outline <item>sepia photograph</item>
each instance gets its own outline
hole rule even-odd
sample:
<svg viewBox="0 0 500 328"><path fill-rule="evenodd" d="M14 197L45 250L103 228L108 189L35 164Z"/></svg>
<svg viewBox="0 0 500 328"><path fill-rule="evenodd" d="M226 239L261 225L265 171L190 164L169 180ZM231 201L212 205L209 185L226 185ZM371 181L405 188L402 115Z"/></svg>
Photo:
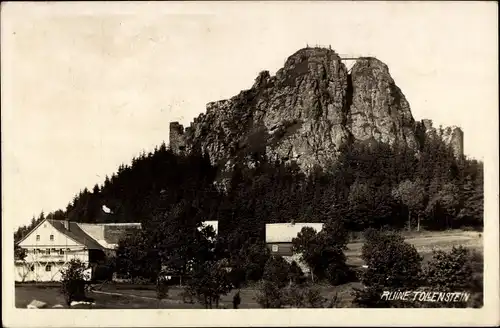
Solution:
<svg viewBox="0 0 500 328"><path fill-rule="evenodd" d="M1 7L2 163L2 298L5 327L152 326L290 326L416 324L482 325L499 324L498 245L498 6L496 2L294 2L4 2Z"/></svg>

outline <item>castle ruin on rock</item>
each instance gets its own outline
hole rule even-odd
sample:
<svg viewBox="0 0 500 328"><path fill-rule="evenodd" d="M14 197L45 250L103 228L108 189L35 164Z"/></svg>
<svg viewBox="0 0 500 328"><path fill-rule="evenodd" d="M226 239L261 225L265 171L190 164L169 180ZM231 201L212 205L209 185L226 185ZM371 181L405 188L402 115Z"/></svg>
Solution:
<svg viewBox="0 0 500 328"><path fill-rule="evenodd" d="M393 145L399 144L418 151L422 142L422 137L439 137L451 147L457 157L463 156L463 131L457 127L435 129L430 120L414 121L408 101L391 76L387 65L374 57L360 57L356 61L349 72L342 59L334 50L323 48L304 48L289 57L282 68L272 77L267 70L260 73L251 89L243 91L230 99L208 103L206 112L198 116L186 129L177 122L170 123L170 148L177 152L199 149L208 153L213 163L228 165L235 158L245 159L254 151L264 152L270 159L293 160L302 168L306 169L314 165L325 166L337 157L341 147L353 143L373 140Z"/></svg>

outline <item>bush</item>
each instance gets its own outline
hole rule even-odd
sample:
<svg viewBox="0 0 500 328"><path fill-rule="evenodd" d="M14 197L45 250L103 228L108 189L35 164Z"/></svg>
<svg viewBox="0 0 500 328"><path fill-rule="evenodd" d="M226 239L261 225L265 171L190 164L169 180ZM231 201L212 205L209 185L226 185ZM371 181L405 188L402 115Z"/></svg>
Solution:
<svg viewBox="0 0 500 328"><path fill-rule="evenodd" d="M436 291L451 291L449 292L463 291L471 293L471 298L467 304L449 304L446 306L457 306L482 307L483 303L483 256L476 252L471 251L462 246L454 247L448 252L442 251L435 251L432 258L425 266L423 276L426 282L426 286Z"/></svg>
<svg viewBox="0 0 500 328"><path fill-rule="evenodd" d="M104 265L100 264L102 265L98 265L94 268L93 273L92 280L95 281L99 281L112 280L114 271L112 267L108 265Z"/></svg>
<svg viewBox="0 0 500 328"><path fill-rule="evenodd" d="M304 292L305 296L305 302L307 307L314 308L320 308L324 307L325 302L325 298L321 296L321 292L319 288L313 287L307 287Z"/></svg>
<svg viewBox="0 0 500 328"><path fill-rule="evenodd" d="M353 274L350 270L345 261L345 255L342 253L337 256L337 258L344 258L343 260L332 261L328 266L326 272L326 276L328 280L331 285L336 286L347 282L352 279Z"/></svg>
<svg viewBox="0 0 500 328"><path fill-rule="evenodd" d="M293 283L297 284L301 284L305 282L305 280L306 280L303 272L299 265L294 261L290 264L290 278Z"/></svg>
<svg viewBox="0 0 500 328"><path fill-rule="evenodd" d="M68 307L72 301L78 301L87 300L85 292L86 279L91 278L86 276L84 272L86 268L82 262L78 259L74 259L69 262L68 268L63 269L61 282L62 280L61 290L65 297Z"/></svg>
<svg viewBox="0 0 500 328"><path fill-rule="evenodd" d="M304 288L301 288L295 285L291 285L284 289L283 293L284 299L284 304L291 307L296 308L300 308L305 307L305 293Z"/></svg>
<svg viewBox="0 0 500 328"><path fill-rule="evenodd" d="M326 300L325 298L321 296L321 292L319 288L309 286L292 284L281 289L275 281L259 281L259 285L256 300L259 305L264 308L280 308L284 307L301 308L320 308L324 307Z"/></svg>
<svg viewBox="0 0 500 328"><path fill-rule="evenodd" d="M256 296L256 300L259 305L263 308L280 308L286 305L286 300L285 295L282 288L281 288L273 281L263 280L259 282L258 291Z"/></svg>
<svg viewBox="0 0 500 328"><path fill-rule="evenodd" d="M167 297L169 289L168 282L164 274L160 274L158 277L156 285L156 294L158 302L158 307L159 307L161 300Z"/></svg>
<svg viewBox="0 0 500 328"><path fill-rule="evenodd" d="M206 308L212 308L213 303L217 308L221 295L225 295L231 291L232 287L227 271L224 269L228 266L226 261L222 260L218 262L206 262L198 265L194 268L192 276L188 283L188 289L192 295L196 295L200 303L204 304Z"/></svg>
<svg viewBox="0 0 500 328"><path fill-rule="evenodd" d="M364 289L354 290L354 304L363 307L382 307L405 306L402 302L388 302L380 299L383 291L403 289L417 289L421 284L421 264L422 258L413 246L405 242L403 237L393 232L384 232L371 229L365 232L366 240L362 249L362 257L368 267L361 275L361 281L364 285Z"/></svg>
<svg viewBox="0 0 500 328"><path fill-rule="evenodd" d="M421 269L421 264L422 258L418 253L414 246L405 242L402 236L392 232L377 232L372 234L362 247L362 257L368 267L362 276L362 283L366 286L382 286L394 288L415 288L420 285Z"/></svg>
<svg viewBox="0 0 500 328"><path fill-rule="evenodd" d="M290 265L280 256L271 256L267 262L264 268L263 280L273 282L278 288L282 288L289 284L290 274Z"/></svg>
<svg viewBox="0 0 500 328"><path fill-rule="evenodd" d="M435 251L432 258L425 267L424 274L427 286L433 287L439 290L448 291L460 289L470 289L472 282L471 278L473 272L470 254L466 248L461 246L459 247L453 247L450 252L440 251L442 250Z"/></svg>

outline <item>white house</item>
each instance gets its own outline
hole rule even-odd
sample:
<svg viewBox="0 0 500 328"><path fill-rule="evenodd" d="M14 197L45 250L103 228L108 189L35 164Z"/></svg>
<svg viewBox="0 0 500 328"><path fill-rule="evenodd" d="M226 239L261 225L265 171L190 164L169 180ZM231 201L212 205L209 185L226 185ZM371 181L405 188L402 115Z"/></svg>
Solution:
<svg viewBox="0 0 500 328"><path fill-rule="evenodd" d="M265 228L266 240L266 244L272 255L280 255L287 261L290 263L294 261L299 265L304 273L309 273L309 269L305 263L301 259L301 254L294 253L292 249L292 241L304 227L308 227L313 228L316 232L320 232L323 229L324 223L275 223L273 224L266 224Z"/></svg>
<svg viewBox="0 0 500 328"><path fill-rule="evenodd" d="M106 224L86 224L62 220L53 220L45 219L37 225L34 229L18 242L18 246L26 250L26 256L24 260L15 260L15 281L57 281L61 279L61 271L71 259L78 259L89 267L103 260L114 251L119 239L127 233L136 229L141 229L140 223Z"/></svg>

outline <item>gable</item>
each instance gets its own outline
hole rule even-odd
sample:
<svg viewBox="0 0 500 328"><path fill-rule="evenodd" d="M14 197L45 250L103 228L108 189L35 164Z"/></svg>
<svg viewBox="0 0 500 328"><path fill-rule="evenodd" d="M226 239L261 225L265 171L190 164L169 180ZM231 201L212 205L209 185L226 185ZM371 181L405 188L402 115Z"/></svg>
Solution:
<svg viewBox="0 0 500 328"><path fill-rule="evenodd" d="M41 246L81 246L81 244L76 241L58 230L48 221L44 220L23 239L19 244L20 247ZM52 241L50 236L54 236ZM39 240L37 240L37 236L39 236Z"/></svg>

